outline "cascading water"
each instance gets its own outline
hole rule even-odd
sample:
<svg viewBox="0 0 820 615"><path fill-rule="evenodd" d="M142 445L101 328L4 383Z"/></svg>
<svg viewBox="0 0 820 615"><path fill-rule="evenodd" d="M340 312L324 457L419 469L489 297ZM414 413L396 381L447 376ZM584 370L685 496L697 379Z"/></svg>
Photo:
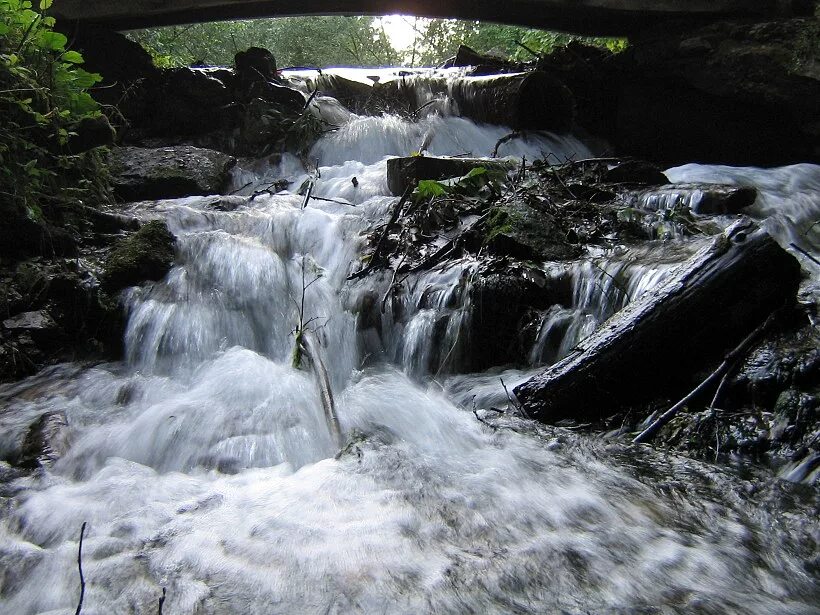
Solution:
<svg viewBox="0 0 820 615"><path fill-rule="evenodd" d="M384 155L405 155L428 139L431 153L488 155L504 131L458 118L429 118L416 125L397 118L353 118L339 131L322 139L311 153L320 168L313 199L302 210L303 197L289 193L250 196L266 179L251 169L238 171L234 181L247 197L180 199L136 206L140 216L165 218L178 240L176 265L162 282L128 291L127 363L56 367L25 382L0 388L0 452L7 458L21 443L28 425L47 410L66 413L71 448L52 468L2 483L3 513L0 528L0 611L17 614L74 612L78 591L76 560L80 524L89 521L84 545L85 615L154 612L162 586L168 590L165 613L544 613L814 613L820 595L810 567L817 525L808 522L811 500L770 483L751 497L746 479L687 460L586 439L510 419L491 430L469 411L472 398L480 409L502 403L498 374L462 375L420 384L442 370L455 372L469 312L467 288L475 263L464 261L414 275L402 297L387 300L388 276L346 283L364 248L363 232L389 211ZM534 363L559 358L598 323L662 279L665 266L633 256L616 260L599 258L554 274L570 279L572 302L545 311L531 356ZM293 332L301 320L313 329L323 348L346 445L340 454L330 435L314 380L292 366ZM512 156L586 154L577 140L542 139L505 145ZM365 301L375 305L379 326L361 328L354 313ZM297 188L307 176L287 157L270 177L290 176ZM523 372L509 372L510 388Z"/></svg>

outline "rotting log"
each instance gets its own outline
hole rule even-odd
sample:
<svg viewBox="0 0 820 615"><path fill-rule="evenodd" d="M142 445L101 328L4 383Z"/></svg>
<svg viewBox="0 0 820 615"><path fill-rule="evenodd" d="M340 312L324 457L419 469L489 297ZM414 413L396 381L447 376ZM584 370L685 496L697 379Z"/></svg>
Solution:
<svg viewBox="0 0 820 615"><path fill-rule="evenodd" d="M507 161L501 160L490 161L485 159L469 158L456 158L425 156L412 156L389 159L387 165L387 176L389 190L396 196L402 195L409 186L414 185L421 180L439 180L464 176L472 170L479 167L506 172L513 169L516 165Z"/></svg>
<svg viewBox="0 0 820 615"><path fill-rule="evenodd" d="M773 311L796 296L800 275L799 263L777 244L767 232L748 219L741 219L672 271L663 286L636 299L575 348L573 353L516 388L514 394L532 417L545 422L572 419L583 421L599 420L622 408L661 397L673 397L692 383L693 374L710 368Z"/></svg>

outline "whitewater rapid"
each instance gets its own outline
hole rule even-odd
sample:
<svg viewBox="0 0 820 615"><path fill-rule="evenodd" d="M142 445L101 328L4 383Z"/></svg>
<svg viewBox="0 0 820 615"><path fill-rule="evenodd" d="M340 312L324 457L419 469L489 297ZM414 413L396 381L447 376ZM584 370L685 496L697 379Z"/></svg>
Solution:
<svg viewBox="0 0 820 615"><path fill-rule="evenodd" d="M400 316L388 305L381 314L380 335L362 334L355 312L366 292L381 297L390 282L386 275L350 284L345 278L359 267L367 232L395 203L386 187L386 156L409 154L427 137L431 153L488 155L505 130L438 115L413 124L397 118L348 118L342 129L323 138L310 155L320 163L316 198L302 210L303 197L291 192L252 195L268 179L286 176L296 190L309 176L288 156L276 166L237 169L234 187L252 185L230 200L202 197L135 204L131 211L144 218L163 217L177 238L176 264L163 281L127 291L126 360L122 363L56 366L26 381L0 387L0 453L8 457L36 418L49 410L66 413L71 448L53 467L15 478L9 464L2 464L0 538L0 613L74 613L79 592L76 560L80 525L89 522L83 547L86 615L154 612L163 587L167 590L165 614L385 613L817 613L815 499L770 479L752 483L750 477L639 447L596 441L504 416L494 428L477 419L494 420L506 399L496 373L467 375L430 357L461 340L469 312L464 285L475 265L468 260L419 275L407 283ZM573 306L545 314L531 358L534 365L559 357L627 301L662 282L665 267L637 258L573 269ZM771 171L691 166L670 171L673 181L750 181L767 190L757 214L774 220L808 200L816 216L819 168L806 165ZM290 365L303 279L315 280L305 292L305 309L324 348L346 445L340 452L331 440L313 378ZM504 156L590 156L580 141L548 136L508 143ZM601 290L616 270L629 280L628 298ZM507 370L509 388L531 371ZM447 317L444 335L433 325ZM784 229L781 241L795 241Z"/></svg>

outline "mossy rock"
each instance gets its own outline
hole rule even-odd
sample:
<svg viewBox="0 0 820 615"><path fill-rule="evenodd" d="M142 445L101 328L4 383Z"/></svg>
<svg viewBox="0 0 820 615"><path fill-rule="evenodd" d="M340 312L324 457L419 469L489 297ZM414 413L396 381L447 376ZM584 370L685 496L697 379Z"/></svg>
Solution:
<svg viewBox="0 0 820 615"><path fill-rule="evenodd" d="M486 229L485 244L491 252L500 255L505 255L524 260L543 261L567 260L578 256L579 248L569 243L553 217L546 213L537 210L522 202L515 202L495 207L488 218Z"/></svg>
<svg viewBox="0 0 820 615"><path fill-rule="evenodd" d="M106 289L111 293L147 280L159 280L170 270L174 261L174 247L175 239L168 229L164 221L150 221L134 234L118 242L106 261L102 281Z"/></svg>

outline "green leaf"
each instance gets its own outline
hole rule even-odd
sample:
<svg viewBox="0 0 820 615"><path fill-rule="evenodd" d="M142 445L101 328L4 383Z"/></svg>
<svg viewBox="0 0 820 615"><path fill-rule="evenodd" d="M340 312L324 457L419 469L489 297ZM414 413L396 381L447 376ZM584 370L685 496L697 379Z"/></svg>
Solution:
<svg viewBox="0 0 820 615"><path fill-rule="evenodd" d="M442 183L434 180L420 180L415 191L418 199L427 199L447 194L448 190Z"/></svg>
<svg viewBox="0 0 820 615"><path fill-rule="evenodd" d="M7 24L0 22L0 36L2 36L6 35L10 31L10 27Z"/></svg>
<svg viewBox="0 0 820 615"><path fill-rule="evenodd" d="M71 72L73 85L82 89L91 87L102 80L102 76L97 73L91 73L79 68Z"/></svg>
<svg viewBox="0 0 820 615"><path fill-rule="evenodd" d="M52 6L53 0L40 0L39 5L41 11L44 11L48 9Z"/></svg>
<svg viewBox="0 0 820 615"><path fill-rule="evenodd" d="M63 50L68 41L67 37L60 33L46 30L39 33L38 38L38 43L42 48L57 51Z"/></svg>
<svg viewBox="0 0 820 615"><path fill-rule="evenodd" d="M60 58L65 62L76 64L80 64L84 63L84 59L80 53L76 51L71 50L65 52Z"/></svg>

